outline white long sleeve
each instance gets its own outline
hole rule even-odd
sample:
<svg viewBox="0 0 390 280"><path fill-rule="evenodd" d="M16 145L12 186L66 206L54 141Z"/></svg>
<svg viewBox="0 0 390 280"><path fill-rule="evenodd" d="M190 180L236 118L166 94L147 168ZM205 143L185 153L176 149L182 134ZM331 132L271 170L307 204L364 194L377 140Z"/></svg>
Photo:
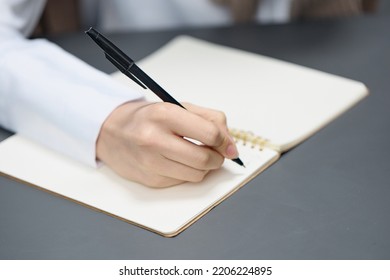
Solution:
<svg viewBox="0 0 390 280"><path fill-rule="evenodd" d="M71 157L92 166L96 165L96 158L95 143L102 125L110 113L118 106L128 101L142 98L142 93L134 92L123 86L116 83L107 75L95 69L46 40L28 40L24 38L33 28L46 1L40 0L0 0L0 125L8 129L23 135Z"/></svg>

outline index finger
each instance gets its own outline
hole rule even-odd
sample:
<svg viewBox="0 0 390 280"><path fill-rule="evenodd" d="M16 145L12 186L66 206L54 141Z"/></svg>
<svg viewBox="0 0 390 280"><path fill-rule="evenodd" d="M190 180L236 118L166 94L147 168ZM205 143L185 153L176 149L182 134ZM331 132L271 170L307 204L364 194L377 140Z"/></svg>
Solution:
<svg viewBox="0 0 390 280"><path fill-rule="evenodd" d="M237 158L238 153L234 143L224 128L209 120L197 114L179 107L171 104L172 106L177 108L172 108L167 112L166 121L172 132L178 135L196 140L212 148L217 151L226 158Z"/></svg>

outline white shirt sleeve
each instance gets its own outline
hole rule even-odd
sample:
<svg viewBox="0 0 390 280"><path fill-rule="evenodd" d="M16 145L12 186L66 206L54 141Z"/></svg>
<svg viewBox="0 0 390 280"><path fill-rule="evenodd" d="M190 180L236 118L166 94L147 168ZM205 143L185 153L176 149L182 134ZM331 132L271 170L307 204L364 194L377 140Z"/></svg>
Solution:
<svg viewBox="0 0 390 280"><path fill-rule="evenodd" d="M24 38L32 29L40 15L45 2L41 0L0 0L0 125L80 161L92 166L96 166L96 141L102 125L110 113L117 107L125 102L141 98L143 95L113 81L109 76L95 69L51 43L43 39L29 40Z"/></svg>

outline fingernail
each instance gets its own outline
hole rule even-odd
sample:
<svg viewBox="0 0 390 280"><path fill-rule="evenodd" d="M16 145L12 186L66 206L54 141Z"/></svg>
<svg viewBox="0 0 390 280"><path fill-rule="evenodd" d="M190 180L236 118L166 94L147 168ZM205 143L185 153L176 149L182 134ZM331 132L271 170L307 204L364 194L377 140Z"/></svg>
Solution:
<svg viewBox="0 0 390 280"><path fill-rule="evenodd" d="M226 150L226 153L229 158L237 158L238 156L238 152L236 146L233 144L229 144Z"/></svg>

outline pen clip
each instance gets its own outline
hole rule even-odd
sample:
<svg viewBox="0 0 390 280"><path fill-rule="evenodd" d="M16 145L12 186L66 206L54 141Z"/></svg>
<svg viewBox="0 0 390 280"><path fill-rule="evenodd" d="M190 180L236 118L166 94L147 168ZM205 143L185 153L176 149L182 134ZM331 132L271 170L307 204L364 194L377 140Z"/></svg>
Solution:
<svg viewBox="0 0 390 280"><path fill-rule="evenodd" d="M135 82L143 88L146 89L148 88L132 74L129 70L132 67L130 66L126 68L121 64L117 62L114 58L105 52L105 57L118 68L121 72L127 76Z"/></svg>

